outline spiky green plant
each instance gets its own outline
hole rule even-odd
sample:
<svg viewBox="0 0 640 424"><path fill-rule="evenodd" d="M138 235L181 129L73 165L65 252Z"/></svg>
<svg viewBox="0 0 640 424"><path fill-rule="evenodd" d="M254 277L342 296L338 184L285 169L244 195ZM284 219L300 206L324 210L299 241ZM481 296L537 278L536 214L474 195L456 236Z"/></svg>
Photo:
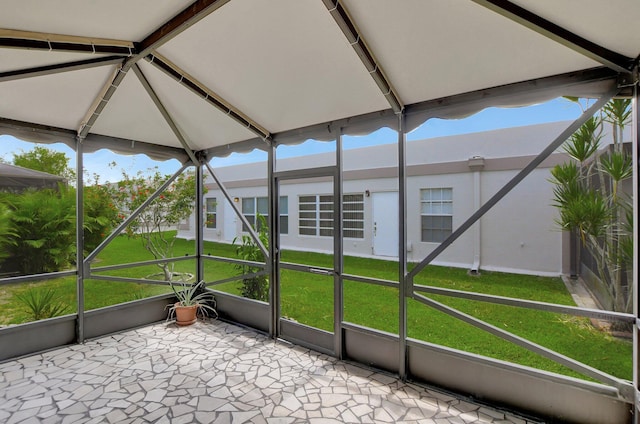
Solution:
<svg viewBox="0 0 640 424"><path fill-rule="evenodd" d="M565 145L564 148L567 154L582 164L586 162L597 152L602 136L602 122L600 118L594 116L590 118L573 134Z"/></svg>
<svg viewBox="0 0 640 424"><path fill-rule="evenodd" d="M625 99L622 98L618 99L613 99L607 103L603 109L603 117L604 121L610 123L612 127L612 132L614 149L617 153L621 151L623 132L624 128L630 120L631 112L631 99Z"/></svg>
<svg viewBox="0 0 640 424"><path fill-rule="evenodd" d="M191 284L184 282L170 282L170 285L175 295L178 300L177 305L175 304L169 307L169 314L167 318L169 320L173 318L175 314L175 310L177 306L196 306L198 312L205 316L212 316L216 318L218 317L217 311L215 309L215 299L212 293L205 290L205 281L201 281L195 284Z"/></svg>
<svg viewBox="0 0 640 424"><path fill-rule="evenodd" d="M577 131L570 137L565 146L565 150L574 161L553 167L551 180L554 184L554 204L559 210L558 222L561 227L576 233L579 237L580 241L592 255L595 261L600 279L607 289L612 300L614 310L621 312L630 312L632 295L630 285L625 284L625 276L633 262L629 260L632 256L632 214L628 213L630 209L630 199L620 194L620 183L632 175L632 160L622 148L622 130L630 117L629 102L625 100L613 100L607 104L600 116L592 117ZM603 126L604 122L612 124L612 147L604 151L598 151L600 142L603 137Z"/></svg>
<svg viewBox="0 0 640 424"><path fill-rule="evenodd" d="M632 176L632 160L630 156L623 152L617 152L615 151L600 157L600 167L603 172L610 177L612 184L612 195L617 198L619 184L624 180Z"/></svg>
<svg viewBox="0 0 640 424"><path fill-rule="evenodd" d="M39 320L62 315L69 309L69 305L63 302L54 289L50 288L33 288L19 294L15 294L16 298L28 308L32 319L35 320Z"/></svg>

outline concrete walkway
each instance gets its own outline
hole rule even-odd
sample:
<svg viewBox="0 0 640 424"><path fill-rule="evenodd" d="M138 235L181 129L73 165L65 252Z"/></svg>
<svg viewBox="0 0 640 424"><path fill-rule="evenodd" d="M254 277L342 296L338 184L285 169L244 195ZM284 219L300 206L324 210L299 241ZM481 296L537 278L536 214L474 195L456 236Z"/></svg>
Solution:
<svg viewBox="0 0 640 424"><path fill-rule="evenodd" d="M349 364L306 349L274 341L256 332L218 321L214 321L183 328L163 323L28 357L0 364L0 423L215 423L430 423L443 424L476 423L528 423L525 419L498 410L461 400L437 391L402 382L391 376Z"/></svg>

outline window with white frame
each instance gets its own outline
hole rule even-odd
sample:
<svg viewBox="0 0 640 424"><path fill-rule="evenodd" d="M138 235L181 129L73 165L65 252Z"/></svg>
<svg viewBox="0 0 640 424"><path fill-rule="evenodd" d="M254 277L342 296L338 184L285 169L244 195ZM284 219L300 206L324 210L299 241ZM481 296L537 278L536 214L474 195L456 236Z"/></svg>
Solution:
<svg viewBox="0 0 640 424"><path fill-rule="evenodd" d="M268 209L268 197L248 197L242 199L242 212L247 220L256 230L260 230L260 223L256 223L256 218L257 214L263 216L268 225L269 220ZM280 234L288 234L288 196L280 196L279 203L280 230ZM246 227L243 224L243 231L248 231Z"/></svg>
<svg viewBox="0 0 640 424"><path fill-rule="evenodd" d="M279 203L279 216L280 234L288 234L289 223L288 208L288 196L280 196Z"/></svg>
<svg viewBox="0 0 640 424"><path fill-rule="evenodd" d="M343 196L343 236L346 238L355 238L360 239L364 238L364 198L363 194L347 194Z"/></svg>
<svg viewBox="0 0 640 424"><path fill-rule="evenodd" d="M216 198L206 198L206 207L205 224L206 228L210 228L215 229L217 226L217 205Z"/></svg>
<svg viewBox="0 0 640 424"><path fill-rule="evenodd" d="M314 195L306 195L304 196L299 196L298 201L298 205L299 215L298 219L299 235L317 235L318 231L318 217L319 213L318 208L318 196Z"/></svg>
<svg viewBox="0 0 640 424"><path fill-rule="evenodd" d="M452 217L453 213L452 204L452 188L430 188L420 190L421 198L421 241L439 243L445 240L452 232Z"/></svg>
<svg viewBox="0 0 640 424"><path fill-rule="evenodd" d="M300 235L321 236L333 236L333 195L303 195L299 197L299 219L298 223ZM345 194L343 197L343 237L360 239L364 238L364 198L363 194Z"/></svg>
<svg viewBox="0 0 640 424"><path fill-rule="evenodd" d="M259 222L257 227L256 225L256 218L257 214L262 215L268 223L268 197L249 197L247 198L242 198L242 213L250 225L257 230L259 230ZM243 223L243 231L249 231Z"/></svg>

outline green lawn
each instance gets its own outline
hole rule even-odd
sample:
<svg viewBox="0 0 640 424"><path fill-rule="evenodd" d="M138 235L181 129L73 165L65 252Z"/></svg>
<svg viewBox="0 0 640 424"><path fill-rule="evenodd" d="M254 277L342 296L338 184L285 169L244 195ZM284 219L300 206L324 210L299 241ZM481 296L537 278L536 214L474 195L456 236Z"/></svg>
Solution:
<svg viewBox="0 0 640 424"><path fill-rule="evenodd" d="M428 296L433 299L613 375L627 379L632 378L632 345L630 341L615 339L591 326L588 320L552 313L437 296ZM411 299L408 303L408 333L410 337L528 366L579 377L577 373L415 301ZM464 269L429 266L416 277L415 283L554 303L572 305L572 299L560 279L485 272L478 276L469 276ZM333 330L333 277L283 270L281 276L282 316L329 331ZM398 290L393 287L378 286L347 280L344 284L345 321L393 333L398 333ZM85 280L85 304L87 310L171 291L167 286ZM75 278L71 277L20 286L0 286L0 303L3 307L0 324L25 322L29 319L26 307L13 296L36 286L54 287L59 295L70 305L69 313L75 312ZM119 236L100 254L94 266L104 266L152 259L137 240ZM345 257L345 273L395 281L398 277L398 267L396 262L350 257ZM282 251L282 261L332 268L332 256L305 252ZM238 273L233 265L214 261L205 261L205 280L212 281L234 276ZM112 275L140 278L158 272L159 268L152 265L108 272ZM235 246L205 242L205 253L216 256L235 257ZM194 241L176 240L175 256L193 256L195 245ZM176 271L195 273L195 260L189 259L176 264ZM240 282L233 282L215 286L218 290L238 294Z"/></svg>

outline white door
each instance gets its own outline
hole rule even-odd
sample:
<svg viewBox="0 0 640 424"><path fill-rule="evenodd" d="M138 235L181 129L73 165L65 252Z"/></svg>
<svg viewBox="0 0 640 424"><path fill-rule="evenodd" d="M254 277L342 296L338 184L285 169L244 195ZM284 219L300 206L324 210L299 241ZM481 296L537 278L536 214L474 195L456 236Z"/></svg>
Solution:
<svg viewBox="0 0 640 424"><path fill-rule="evenodd" d="M237 235L237 226L238 218L233 208L229 202L225 198L224 205L223 234L224 240L231 242Z"/></svg>
<svg viewBox="0 0 640 424"><path fill-rule="evenodd" d="M378 193L372 193L373 225L373 249L374 255L396 257L398 256L398 245L399 241L398 232L398 192L380 192Z"/></svg>

